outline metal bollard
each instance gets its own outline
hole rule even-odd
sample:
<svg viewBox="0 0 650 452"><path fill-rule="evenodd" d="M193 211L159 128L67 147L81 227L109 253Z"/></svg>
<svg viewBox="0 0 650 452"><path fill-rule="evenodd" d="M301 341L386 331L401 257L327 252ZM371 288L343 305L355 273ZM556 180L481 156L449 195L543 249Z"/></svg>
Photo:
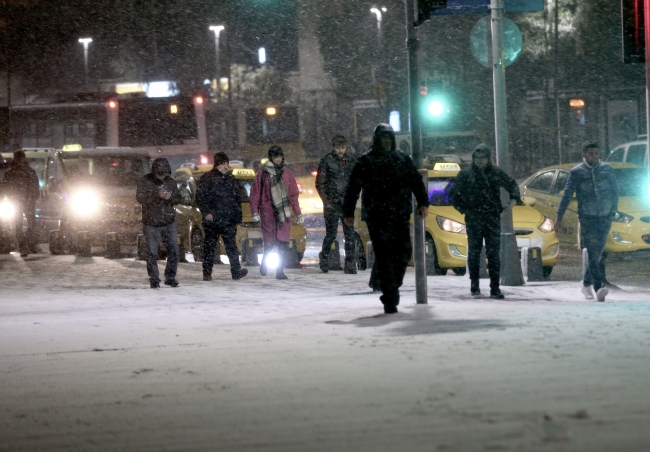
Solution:
<svg viewBox="0 0 650 452"><path fill-rule="evenodd" d="M105 250L104 257L108 259L115 259L121 257L120 248L120 243L118 235L116 232L108 232L105 236Z"/></svg>
<svg viewBox="0 0 650 452"><path fill-rule="evenodd" d="M91 252L90 233L87 231L81 231L77 233L76 240L76 247L77 255L81 257L91 257Z"/></svg>

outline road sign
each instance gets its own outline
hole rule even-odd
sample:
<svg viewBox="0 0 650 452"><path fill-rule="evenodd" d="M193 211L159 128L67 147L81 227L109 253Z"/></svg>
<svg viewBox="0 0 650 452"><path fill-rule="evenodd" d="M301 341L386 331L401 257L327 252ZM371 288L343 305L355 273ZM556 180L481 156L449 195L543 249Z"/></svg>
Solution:
<svg viewBox="0 0 650 452"><path fill-rule="evenodd" d="M492 43L490 17L484 17L475 24L470 37L470 44L473 55L477 61L487 68L492 67ZM516 24L505 16L503 19L503 27L504 55L505 65L508 66L513 63L522 51L522 36L520 31Z"/></svg>
<svg viewBox="0 0 650 452"><path fill-rule="evenodd" d="M490 11L490 0L448 0L446 8L442 9L437 9L431 12L431 16L454 15L481 14L488 14ZM504 0L505 13L534 12L544 11L544 0Z"/></svg>

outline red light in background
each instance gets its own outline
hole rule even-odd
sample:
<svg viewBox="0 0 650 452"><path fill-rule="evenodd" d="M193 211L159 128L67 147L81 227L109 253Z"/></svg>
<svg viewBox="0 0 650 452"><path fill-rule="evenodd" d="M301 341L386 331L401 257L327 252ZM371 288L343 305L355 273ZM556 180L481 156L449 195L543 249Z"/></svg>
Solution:
<svg viewBox="0 0 650 452"><path fill-rule="evenodd" d="M117 107L117 102L115 101L109 101L109 108L113 109Z"/></svg>
<svg viewBox="0 0 650 452"><path fill-rule="evenodd" d="M316 177L318 175L317 171L312 171L311 174L312 176Z"/></svg>
<svg viewBox="0 0 650 452"><path fill-rule="evenodd" d="M204 156L202 156L200 160L201 162L201 164L208 164L208 158Z"/></svg>
<svg viewBox="0 0 650 452"><path fill-rule="evenodd" d="M303 190L301 184L297 183L297 186L300 194L301 192L302 194Z"/></svg>
<svg viewBox="0 0 650 452"><path fill-rule="evenodd" d="M201 96L197 96L195 99L196 103L198 104L202 104L203 102L203 98Z"/></svg>
<svg viewBox="0 0 650 452"><path fill-rule="evenodd" d="M119 162L118 161L114 161L111 163L111 167L117 167L119 166Z"/></svg>

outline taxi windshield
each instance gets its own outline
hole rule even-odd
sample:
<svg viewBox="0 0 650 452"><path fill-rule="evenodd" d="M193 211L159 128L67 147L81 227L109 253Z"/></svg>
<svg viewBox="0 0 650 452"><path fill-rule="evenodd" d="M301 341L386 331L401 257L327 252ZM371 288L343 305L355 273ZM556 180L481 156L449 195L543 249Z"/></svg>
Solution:
<svg viewBox="0 0 650 452"><path fill-rule="evenodd" d="M89 157L87 156L81 157L79 156L67 155L63 157L63 169L71 181L88 181L105 186L135 186L140 178L149 172L149 158L144 156L106 155Z"/></svg>
<svg viewBox="0 0 650 452"><path fill-rule="evenodd" d="M453 178L446 177L444 178L436 177L434 178L429 178L428 185L428 193L429 201L432 206L451 206L451 204L448 193L452 183Z"/></svg>
<svg viewBox="0 0 650 452"><path fill-rule="evenodd" d="M647 196L650 192L648 173L647 169L639 168L621 168L619 169L615 169L614 171L618 185L619 192L619 196Z"/></svg>

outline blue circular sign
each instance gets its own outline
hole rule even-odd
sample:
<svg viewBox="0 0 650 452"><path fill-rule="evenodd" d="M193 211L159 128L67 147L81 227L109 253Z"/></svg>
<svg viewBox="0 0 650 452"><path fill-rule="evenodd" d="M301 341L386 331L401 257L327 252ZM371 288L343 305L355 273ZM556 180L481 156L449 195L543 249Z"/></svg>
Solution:
<svg viewBox="0 0 650 452"><path fill-rule="evenodd" d="M476 23L472 31L470 39L470 46L474 57L479 63L488 68L492 67L492 52L491 19L489 16L483 18ZM517 58L522 50L523 39L520 31L517 25L510 19L503 17L504 41L504 55L506 67L512 64Z"/></svg>

